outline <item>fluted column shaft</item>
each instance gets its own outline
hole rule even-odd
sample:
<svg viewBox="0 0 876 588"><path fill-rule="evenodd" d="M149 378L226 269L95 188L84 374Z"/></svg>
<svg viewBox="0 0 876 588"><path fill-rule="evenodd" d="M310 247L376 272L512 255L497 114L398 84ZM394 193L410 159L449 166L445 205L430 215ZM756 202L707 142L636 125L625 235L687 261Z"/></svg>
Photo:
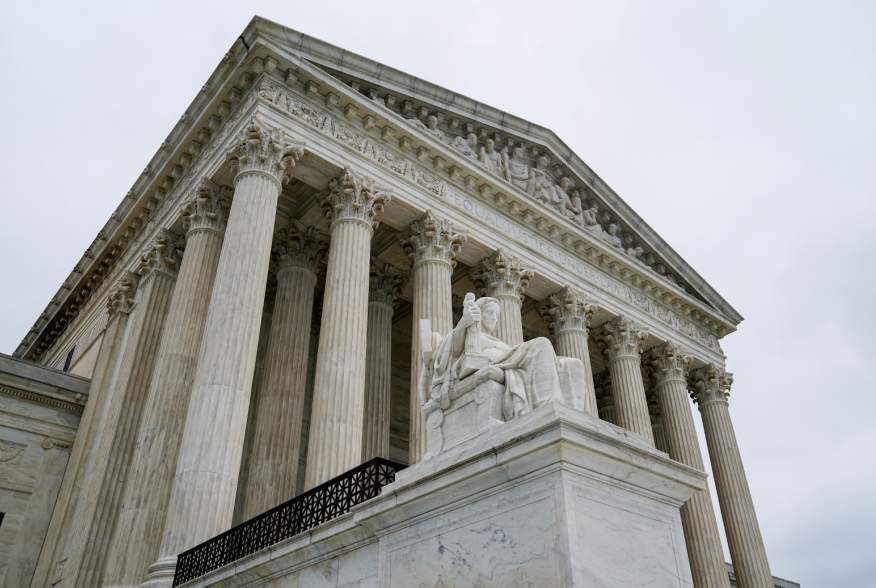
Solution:
<svg viewBox="0 0 876 588"><path fill-rule="evenodd" d="M481 261L481 265L473 274L476 286L482 290L486 296L494 297L499 301L500 313L495 335L510 346L516 346L524 342L521 313L523 293L532 277L533 272L523 267L522 263L518 258L507 255L502 249Z"/></svg>
<svg viewBox="0 0 876 588"><path fill-rule="evenodd" d="M589 326L595 307L586 301L582 295L571 288L567 287L549 297L547 303L541 306L539 310L552 331L556 352L560 356L580 359L584 364L586 375L582 393L584 410L592 416L598 417L598 411L594 380L588 344Z"/></svg>
<svg viewBox="0 0 876 588"><path fill-rule="evenodd" d="M32 586L39 587L50 585L57 561L62 558L65 545L74 533L73 519L88 458L95 445L94 440L103 429L107 414L104 410L107 394L125 345L125 335L138 278L133 272L126 272L111 293L107 302L109 318L102 338L89 389L89 397L83 413L48 529L32 580Z"/></svg>
<svg viewBox="0 0 876 588"><path fill-rule="evenodd" d="M456 231L450 221L435 217L429 212L411 224L409 236L403 243L411 262L411 272L413 292L410 398L409 464L417 463L425 451L425 437L423 433L422 410L419 397L419 382L422 371L422 348L419 326L420 319L430 319L432 331L443 335L449 333L453 326L452 305L452 275L457 256L466 237Z"/></svg>
<svg viewBox="0 0 876 588"><path fill-rule="evenodd" d="M391 339L393 308L388 304L370 300L368 307L368 317L367 332L368 336L367 355L362 458L363 462L376 457L389 458L391 367Z"/></svg>
<svg viewBox="0 0 876 588"><path fill-rule="evenodd" d="M665 453L669 453L669 449L668 440L665 432L664 421L656 395L649 391L647 392L649 415L656 448Z"/></svg>
<svg viewBox="0 0 876 588"><path fill-rule="evenodd" d="M767 556L729 412L729 392L732 376L718 368L708 366L695 372L693 376L693 397L699 406L726 535L738 586L742 588L770 588L773 584Z"/></svg>
<svg viewBox="0 0 876 588"><path fill-rule="evenodd" d="M261 387L257 388L252 445L249 461L244 512L244 520L253 517L293 497L296 489L311 322L318 262L322 249L322 242L314 228L282 231L277 248L277 288Z"/></svg>
<svg viewBox="0 0 876 588"><path fill-rule="evenodd" d="M594 380L596 391L599 418L607 422L617 425L617 416L611 389L610 375L608 370L605 370L594 376Z"/></svg>
<svg viewBox="0 0 876 588"><path fill-rule="evenodd" d="M616 411L617 425L638 435L650 444L655 445L645 391L641 367L641 350L646 334L631 322L621 316L603 325L600 338L603 342L611 379L611 391Z"/></svg>
<svg viewBox="0 0 876 588"><path fill-rule="evenodd" d="M257 348L250 404L247 416L247 422L235 501L234 515L232 521L232 526L236 526L245 520L245 505L248 482L248 475L249 465L255 428L255 417L257 406L258 391L263 381L264 365L270 334L276 289L269 275L265 301L259 333L259 342Z"/></svg>
<svg viewBox="0 0 876 588"><path fill-rule="evenodd" d="M705 471L694 422L690 399L687 392L686 371L688 359L671 344L664 344L651 353L657 399L661 412L663 433L666 441L668 454L672 459L701 471ZM705 488L694 493L681 509L681 516L693 581L696 588L728 588L729 584L717 523L709 491Z"/></svg>
<svg viewBox="0 0 876 588"><path fill-rule="evenodd" d="M72 540L67 549L67 562L64 567L65 582L72 586L91 587L101 585L103 570L127 477L148 390L176 276L176 240L170 233L162 232L143 258L138 271L141 277L134 309L129 320L125 348L104 405L106 418L94 441L93 451L89 457L74 520Z"/></svg>
<svg viewBox="0 0 876 588"><path fill-rule="evenodd" d="M390 445L390 419L392 320L395 304L401 285L401 276L392 266L372 260L368 309L366 377L363 431L362 458L363 462L375 457L388 458Z"/></svg>
<svg viewBox="0 0 876 588"><path fill-rule="evenodd" d="M157 355L154 372L146 398L142 424L139 431L129 478L122 501L122 505L106 566L105 583L114 586L137 586L145 577L147 568L157 557L186 414L212 288L222 244L225 222L218 192L204 182L185 209L187 226L186 245Z"/></svg>
<svg viewBox="0 0 876 588"><path fill-rule="evenodd" d="M236 171L234 195L210 300L200 355L198 361L159 553L159 561L150 568L150 585L166 585L171 580L176 554L227 529L232 518L263 306L277 202L286 168L294 158L302 155L302 149L282 143L282 139L259 126L253 121L245 131L233 155Z"/></svg>
<svg viewBox="0 0 876 588"><path fill-rule="evenodd" d="M331 223L331 232L315 379L311 422L320 424L310 430L304 488L309 489L359 464L361 459L366 355L366 338L368 307L370 240L386 197L376 192L371 181L354 175L347 169L341 178L333 180L323 204Z"/></svg>

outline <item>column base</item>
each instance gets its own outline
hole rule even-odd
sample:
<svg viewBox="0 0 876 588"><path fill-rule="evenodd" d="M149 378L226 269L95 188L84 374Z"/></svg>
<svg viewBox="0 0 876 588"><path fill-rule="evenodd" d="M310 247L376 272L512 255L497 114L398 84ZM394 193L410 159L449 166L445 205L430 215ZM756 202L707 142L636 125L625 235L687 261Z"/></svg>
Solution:
<svg viewBox="0 0 876 588"><path fill-rule="evenodd" d="M177 556L173 556L160 559L149 566L146 578L139 588L169 588L172 586L177 560Z"/></svg>

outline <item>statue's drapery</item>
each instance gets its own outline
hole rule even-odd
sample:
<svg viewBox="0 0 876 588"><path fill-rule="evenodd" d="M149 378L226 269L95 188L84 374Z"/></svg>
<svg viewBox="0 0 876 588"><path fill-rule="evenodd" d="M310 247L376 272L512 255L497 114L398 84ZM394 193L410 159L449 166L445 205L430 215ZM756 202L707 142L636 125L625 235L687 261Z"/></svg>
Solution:
<svg viewBox="0 0 876 588"><path fill-rule="evenodd" d="M545 338L532 339L512 348L502 341L486 333L480 333L480 352L489 357L490 365L502 371L504 375L505 394L503 400L503 410L506 421L525 413L554 397L561 387L559 376L562 366L549 340ZM433 398L439 399L439 403L446 406L451 397L450 389L460 380L460 372L465 354L454 353L451 336L443 338L437 346L433 358L430 390L423 390L425 399Z"/></svg>

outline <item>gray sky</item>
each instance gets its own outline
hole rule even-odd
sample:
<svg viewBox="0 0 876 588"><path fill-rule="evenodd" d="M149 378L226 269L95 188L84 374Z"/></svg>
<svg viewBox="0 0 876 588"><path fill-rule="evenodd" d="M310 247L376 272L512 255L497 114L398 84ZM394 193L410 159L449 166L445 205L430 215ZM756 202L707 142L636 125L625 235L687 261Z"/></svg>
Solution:
<svg viewBox="0 0 876 588"><path fill-rule="evenodd" d="M553 129L746 318L739 331L722 341L735 382L730 406L774 573L813 586L861 586L876 583L876 457L876 403L873 390L874 278L872 272L876 243L872 173L876 138L876 4L864 2L610 2L434 2L429 4L373 2L215 2L47 3L4 1L0 9L0 102L6 139L0 146L0 277L0 351L11 353L254 12Z"/></svg>

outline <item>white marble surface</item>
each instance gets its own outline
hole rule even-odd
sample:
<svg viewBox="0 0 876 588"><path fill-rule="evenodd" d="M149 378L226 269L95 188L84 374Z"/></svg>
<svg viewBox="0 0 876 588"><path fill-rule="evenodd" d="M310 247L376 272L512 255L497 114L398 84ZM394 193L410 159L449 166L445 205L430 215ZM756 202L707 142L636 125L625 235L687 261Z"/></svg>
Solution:
<svg viewBox="0 0 876 588"><path fill-rule="evenodd" d="M379 586L383 587L632 586L688 587L692 586L679 515L680 504L704 484L704 474L672 461L633 434L553 402L405 470L379 496L331 522L204 577L188 586Z"/></svg>

